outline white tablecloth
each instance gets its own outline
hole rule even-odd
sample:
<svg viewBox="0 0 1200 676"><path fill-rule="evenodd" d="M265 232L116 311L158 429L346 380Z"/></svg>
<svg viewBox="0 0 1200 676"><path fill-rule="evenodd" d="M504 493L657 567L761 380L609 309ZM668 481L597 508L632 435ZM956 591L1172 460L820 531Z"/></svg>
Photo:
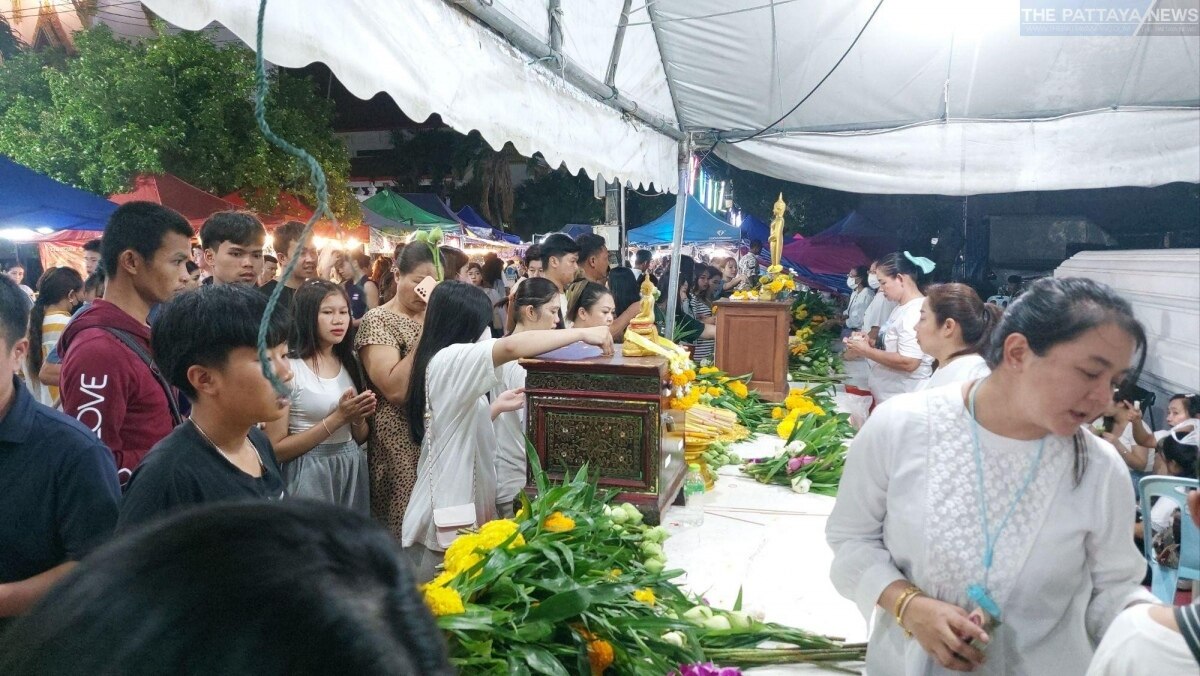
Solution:
<svg viewBox="0 0 1200 676"><path fill-rule="evenodd" d="M743 610L767 620L855 642L867 641L867 625L854 604L837 593L828 579L832 553L824 541L824 526L835 500L831 497L809 494L798 494L783 486L761 484L743 475L736 467L725 467L714 489L705 495L705 514L703 526L683 529L673 522L670 507L662 520L672 535L665 544L669 568L683 568L687 576L678 580L686 589L702 595L715 607L731 609L741 588L743 596ZM782 441L772 436L764 436L736 445L733 450L744 458L772 455ZM806 665L754 669L753 674L841 673Z"/></svg>

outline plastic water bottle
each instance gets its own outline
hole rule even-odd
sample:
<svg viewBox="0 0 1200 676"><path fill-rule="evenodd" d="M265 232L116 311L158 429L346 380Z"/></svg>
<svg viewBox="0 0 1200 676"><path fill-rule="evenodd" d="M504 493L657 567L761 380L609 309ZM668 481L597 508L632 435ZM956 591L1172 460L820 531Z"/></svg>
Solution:
<svg viewBox="0 0 1200 676"><path fill-rule="evenodd" d="M692 463L688 467L688 471L684 478L683 491L685 504L681 512L679 521L681 526L702 526L704 516L703 505L704 495L706 488L699 464Z"/></svg>

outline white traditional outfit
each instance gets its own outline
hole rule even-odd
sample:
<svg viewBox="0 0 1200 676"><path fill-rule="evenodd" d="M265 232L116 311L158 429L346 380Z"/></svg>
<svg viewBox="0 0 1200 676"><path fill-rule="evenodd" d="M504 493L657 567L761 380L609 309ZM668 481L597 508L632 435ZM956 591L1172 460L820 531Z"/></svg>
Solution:
<svg viewBox="0 0 1200 676"><path fill-rule="evenodd" d="M518 494L526 486L527 466L525 424L526 419L525 409L500 413L492 423L498 445L498 453L496 457L497 509L500 518L511 518L514 512L513 503ZM498 384L490 390L493 401L505 391L524 388L526 379L526 371L517 361L504 363L498 370L500 375Z"/></svg>
<svg viewBox="0 0 1200 676"><path fill-rule="evenodd" d="M876 404L882 403L897 395L917 390L923 381L929 378L932 373L933 358L922 351L916 336L916 326L920 318L920 312L925 300L923 296L918 296L893 310L886 324L881 330L885 351L920 360L918 367L910 372L894 369L872 361L868 385Z"/></svg>
<svg viewBox="0 0 1200 676"><path fill-rule="evenodd" d="M496 518L496 460L498 447L490 416L490 408L485 395L500 383L500 369L494 367L492 353L495 339L488 339L476 343L456 344L443 348L429 362L426 375L426 412L425 429L415 484L402 524L402 546L412 549L409 554L421 582L432 578L433 566L440 562L444 549L438 545L433 510L471 503L475 505L476 526Z"/></svg>
<svg viewBox="0 0 1200 676"><path fill-rule="evenodd" d="M951 384L972 381L987 377L992 372L981 355L975 354L966 354L952 359L945 364L940 364L930 377L919 385L917 389L931 389Z"/></svg>
<svg viewBox="0 0 1200 676"><path fill-rule="evenodd" d="M876 410L851 444L837 502L827 524L826 537L835 554L830 576L836 588L869 618L886 586L906 579L932 597L971 611L968 586L983 583L1001 610L1003 624L991 632L986 662L973 673L1035 676L1081 674L1087 669L1095 645L1118 614L1132 602L1155 600L1140 584L1146 565L1131 536L1134 513L1133 493L1124 464L1109 443L1084 433L1088 466L1078 486L1074 481L1072 437L1049 436L1032 442L1004 438L976 425L965 407L962 384L898 396ZM950 674L898 626L890 609L879 609L869 642L866 667L871 676ZM993 536L1011 505L1011 514L995 545L993 564L985 580L983 558L985 540L972 427L977 429L989 528Z"/></svg>

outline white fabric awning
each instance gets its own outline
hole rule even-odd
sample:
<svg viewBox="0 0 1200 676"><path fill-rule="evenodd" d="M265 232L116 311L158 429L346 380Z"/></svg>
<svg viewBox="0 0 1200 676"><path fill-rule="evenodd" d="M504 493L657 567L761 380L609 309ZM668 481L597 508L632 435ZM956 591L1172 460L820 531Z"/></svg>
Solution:
<svg viewBox="0 0 1200 676"><path fill-rule="evenodd" d="M606 81L624 0L433 0L377 1L273 0L268 6L264 51L270 61L289 67L322 60L354 94L365 98L384 90L415 120L435 112L460 132L476 129L496 148L509 140L525 156L540 151L552 164L671 191L676 188L676 141L608 105L618 93L641 117L721 140L715 151L737 166L798 182L855 192L969 194L1048 189L1150 186L1176 181L1200 182L1200 36L1133 37L1021 36L1021 6L1010 0L740 0L633 0L607 103L571 76L577 72L594 82ZM172 23L195 30L217 20L252 45L258 0L145 0L146 5ZM513 45L554 44L560 35L566 70L536 60ZM550 5L560 5L561 31L551 30ZM777 121L771 132L745 142L736 141ZM815 88L814 93L794 112L779 120ZM490 18L491 28L465 10Z"/></svg>

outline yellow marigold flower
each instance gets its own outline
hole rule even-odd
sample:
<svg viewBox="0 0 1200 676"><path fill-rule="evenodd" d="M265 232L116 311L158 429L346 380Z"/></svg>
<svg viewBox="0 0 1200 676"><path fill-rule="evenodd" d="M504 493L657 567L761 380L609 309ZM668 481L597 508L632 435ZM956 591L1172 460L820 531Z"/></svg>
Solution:
<svg viewBox="0 0 1200 676"><path fill-rule="evenodd" d="M426 604L435 616L442 616L465 613L465 607L462 598L458 592L452 588L441 586L427 586L424 590L424 599Z"/></svg>
<svg viewBox="0 0 1200 676"><path fill-rule="evenodd" d="M688 382L695 380L696 376L697 375L695 371L691 369L686 369L683 374Z"/></svg>
<svg viewBox="0 0 1200 676"><path fill-rule="evenodd" d="M777 406L772 409L772 419L781 419L783 416L783 408Z"/></svg>
<svg viewBox="0 0 1200 676"><path fill-rule="evenodd" d="M606 641L602 639L598 639L588 642L588 655L592 676L600 676L612 665L614 658L614 652L612 646Z"/></svg>
<svg viewBox="0 0 1200 676"><path fill-rule="evenodd" d="M618 578L622 575L623 571L618 568L614 568L609 571L608 576L609 578L614 579Z"/></svg>
<svg viewBox="0 0 1200 676"><path fill-rule="evenodd" d="M452 574L456 575L469 569L484 558L475 551L480 545L480 538L478 534L466 534L458 537L447 550L444 557L444 569Z"/></svg>
<svg viewBox="0 0 1200 676"><path fill-rule="evenodd" d="M427 587L443 587L456 577L456 574L446 571L440 574L424 586Z"/></svg>
<svg viewBox="0 0 1200 676"><path fill-rule="evenodd" d="M779 422L776 428L776 432L779 437L786 440L790 437L795 427L795 419L789 416Z"/></svg>
<svg viewBox="0 0 1200 676"><path fill-rule="evenodd" d="M576 525L574 520L557 511L546 517L542 525L547 531L555 533L567 532L573 529Z"/></svg>
<svg viewBox="0 0 1200 676"><path fill-rule="evenodd" d="M748 388L742 381L732 381L727 384L728 389L736 396L740 398L745 398L748 394Z"/></svg>
<svg viewBox="0 0 1200 676"><path fill-rule="evenodd" d="M480 530L478 548L487 551L494 549L519 530L519 527L515 520L499 519L487 523ZM518 534L508 546L509 550L526 544L522 535Z"/></svg>
<svg viewBox="0 0 1200 676"><path fill-rule="evenodd" d="M767 272L773 274L779 273L783 270L782 265L776 264L768 267Z"/></svg>
<svg viewBox="0 0 1200 676"><path fill-rule="evenodd" d="M711 387L707 389L707 393L712 397L716 397L720 396L722 392L721 392L720 388L715 387Z"/></svg>
<svg viewBox="0 0 1200 676"><path fill-rule="evenodd" d="M784 282L782 278L777 278L770 283L769 287L772 292L777 293L781 292L784 288Z"/></svg>
<svg viewBox="0 0 1200 676"><path fill-rule="evenodd" d="M704 366L699 368L699 375L705 375L717 373L720 371L716 367L710 366Z"/></svg>
<svg viewBox="0 0 1200 676"><path fill-rule="evenodd" d="M795 290L795 284L794 280L790 277L785 277L785 287L791 290Z"/></svg>
<svg viewBox="0 0 1200 676"><path fill-rule="evenodd" d="M633 598L639 602L653 607L656 602L656 598L652 589L648 588L643 588L633 591Z"/></svg>

